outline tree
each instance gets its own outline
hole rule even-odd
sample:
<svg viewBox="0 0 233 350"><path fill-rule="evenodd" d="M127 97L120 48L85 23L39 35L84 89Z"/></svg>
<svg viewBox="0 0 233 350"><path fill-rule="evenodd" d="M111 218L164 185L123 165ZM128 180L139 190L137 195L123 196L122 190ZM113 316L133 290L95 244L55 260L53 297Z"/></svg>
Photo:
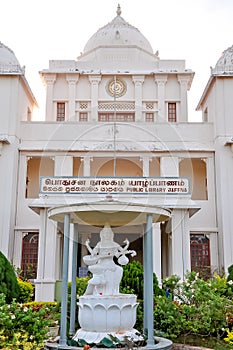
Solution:
<svg viewBox="0 0 233 350"><path fill-rule="evenodd" d="M0 293L3 293L6 297L6 302L9 303L11 302L13 298L17 298L19 296L20 290L15 272L13 267L11 264L7 259L1 251L0 253Z"/></svg>

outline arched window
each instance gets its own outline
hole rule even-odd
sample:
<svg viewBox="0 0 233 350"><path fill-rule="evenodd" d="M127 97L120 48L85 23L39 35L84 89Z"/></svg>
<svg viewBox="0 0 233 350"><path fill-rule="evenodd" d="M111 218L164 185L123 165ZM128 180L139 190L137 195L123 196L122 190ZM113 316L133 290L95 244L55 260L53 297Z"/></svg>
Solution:
<svg viewBox="0 0 233 350"><path fill-rule="evenodd" d="M191 269L194 271L199 272L203 274L203 273L207 276L207 278L210 273L210 247L209 238L204 234L191 234L190 237L191 260Z"/></svg>
<svg viewBox="0 0 233 350"><path fill-rule="evenodd" d="M22 258L21 267L23 276L28 279L35 279L36 277L37 268L38 256L38 245L39 235L40 234L32 232L34 233L29 233L25 235L23 239L22 250Z"/></svg>

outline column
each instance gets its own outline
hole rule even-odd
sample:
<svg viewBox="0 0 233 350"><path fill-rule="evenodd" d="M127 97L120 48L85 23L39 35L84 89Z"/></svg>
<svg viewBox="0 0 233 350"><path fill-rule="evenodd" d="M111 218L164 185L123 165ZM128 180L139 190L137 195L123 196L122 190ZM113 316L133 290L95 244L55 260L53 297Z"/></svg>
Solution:
<svg viewBox="0 0 233 350"><path fill-rule="evenodd" d="M142 85L144 81L145 76L133 76L132 79L134 83L135 87L135 121L142 121Z"/></svg>
<svg viewBox="0 0 233 350"><path fill-rule="evenodd" d="M155 82L157 83L158 89L158 113L159 119L161 118L165 120L167 120L167 118L165 108L165 87L167 80L167 75L158 75L160 76L155 76Z"/></svg>
<svg viewBox="0 0 233 350"><path fill-rule="evenodd" d="M219 265L219 261L218 244L218 233L216 232L210 232L210 233L208 236L208 237L210 240L210 259L211 269L211 273L213 273L218 269Z"/></svg>
<svg viewBox="0 0 233 350"><path fill-rule="evenodd" d="M90 176L91 171L90 166L90 162L92 161L92 157L88 156L85 156L81 158L81 161L83 161L83 176Z"/></svg>
<svg viewBox="0 0 233 350"><path fill-rule="evenodd" d="M165 177L168 176L172 176L176 177L179 176L179 159L178 157L174 157L169 156L165 157L161 157L160 160L160 175Z"/></svg>
<svg viewBox="0 0 233 350"><path fill-rule="evenodd" d="M145 308L146 320L144 317L144 329L148 329L148 336L146 348L153 349L155 348L154 335L154 318L153 313L154 309L153 294L153 240L153 228L152 230L153 221L152 214L148 214L147 217L146 231L144 234L144 245L145 253L144 264L145 262L144 269L144 298Z"/></svg>
<svg viewBox="0 0 233 350"><path fill-rule="evenodd" d="M78 224L73 224L73 228L72 253L73 258L72 265L72 277L71 294L70 313L70 324L69 335L73 336L75 333L76 310L76 302L77 298L76 293L76 285L77 267L77 263L78 243Z"/></svg>
<svg viewBox="0 0 233 350"><path fill-rule="evenodd" d="M187 98L187 94L189 79L188 77L180 75L178 75L178 81L180 84L180 99L181 103L180 110L180 116L179 121L181 122L188 121L188 117Z"/></svg>
<svg viewBox="0 0 233 350"><path fill-rule="evenodd" d="M22 244L23 238L24 236L22 231L17 231L19 230L15 231L14 245L13 260L13 265L18 268L22 267L21 266L22 254Z"/></svg>
<svg viewBox="0 0 233 350"><path fill-rule="evenodd" d="M56 278L55 280L56 266L56 250L57 228L57 224L51 220L47 219L47 209L45 208L40 210L40 225L39 236L38 259L37 278L35 281L35 301L54 301L55 290L55 286Z"/></svg>
<svg viewBox="0 0 233 350"><path fill-rule="evenodd" d="M39 236L38 253L37 274L37 279L34 281L35 285L35 301L41 301L41 300L43 296L43 290L42 283L44 275L45 259L45 249L46 229L47 213L47 209L41 209L40 212L40 223Z"/></svg>
<svg viewBox="0 0 233 350"><path fill-rule="evenodd" d="M176 274L183 280L186 272L191 270L190 249L190 243L189 220L189 214L188 210L182 209L173 209L172 218L172 264L171 268L172 268L171 274Z"/></svg>
<svg viewBox="0 0 233 350"><path fill-rule="evenodd" d="M25 155L21 155L19 161L19 171L18 186L19 190L18 197L18 202L20 202L25 199L26 190L27 176L27 162L32 158Z"/></svg>
<svg viewBox="0 0 233 350"><path fill-rule="evenodd" d="M55 164L54 175L57 176L72 176L73 174L73 156L63 155L55 156Z"/></svg>
<svg viewBox="0 0 233 350"><path fill-rule="evenodd" d="M27 176L27 162L30 158L25 155L21 155L19 159L19 165L18 184L18 188L17 209L17 217L20 217L21 214L22 207L21 203L25 201L26 188ZM14 241L15 239L13 250L14 248L13 255L13 264L17 267L21 267L22 251L22 246L23 232L19 231L15 231L14 237ZM18 224L18 219L16 225L17 226Z"/></svg>
<svg viewBox="0 0 233 350"><path fill-rule="evenodd" d="M65 155L66 156L60 155L62 156L55 156L55 167L54 172L55 176L72 176L73 174L73 156L69 156ZM68 280L71 281L72 271L72 258L73 260L72 253L72 240L70 240L70 246L69 265ZM71 228L70 235L72 239L73 231ZM57 245L59 242L59 238L57 235ZM61 263L61 259L60 262L58 263Z"/></svg>
<svg viewBox="0 0 233 350"><path fill-rule="evenodd" d="M206 168L207 186L207 198L211 204L212 208L216 208L216 202L215 183L215 178L213 175L215 170L214 160L213 156L212 156L202 160L206 161L205 162L206 164ZM216 222L215 225L217 226Z"/></svg>
<svg viewBox="0 0 233 350"><path fill-rule="evenodd" d="M62 266L61 266L63 246L63 241L62 237L63 237L62 233L58 231L57 234L57 239L56 248L57 246L56 252L56 256L55 273L55 277L56 281L60 280L61 282L62 274Z"/></svg>
<svg viewBox="0 0 233 350"><path fill-rule="evenodd" d="M162 280L161 261L161 234L160 223L154 223L153 226L153 272L155 273L158 280L158 283L161 288L162 286Z"/></svg>
<svg viewBox="0 0 233 350"><path fill-rule="evenodd" d="M67 313L68 291L68 273L69 251L69 246L70 224L70 214L65 214L64 217L64 243L63 262L62 283L62 293L61 310L60 331L60 337L59 342L58 349L67 349L67 338L66 334L67 328Z"/></svg>
<svg viewBox="0 0 233 350"><path fill-rule="evenodd" d="M54 84L56 80L56 74L44 74L43 77L45 81L46 85L46 117L46 121L54 121L54 117L53 102L53 94Z"/></svg>
<svg viewBox="0 0 233 350"><path fill-rule="evenodd" d="M143 156L145 157L141 157L140 160L142 161L143 171L143 177L148 177L150 176L149 165L150 165L151 157L147 156Z"/></svg>
<svg viewBox="0 0 233 350"><path fill-rule="evenodd" d="M97 76L89 76L89 80L91 84L91 117L92 121L98 121L98 86L101 80L101 76L99 75Z"/></svg>
<svg viewBox="0 0 233 350"><path fill-rule="evenodd" d="M75 120L75 109L76 91L76 85L79 79L79 75L75 74L66 74L66 81L68 82L69 92L68 111L68 120Z"/></svg>

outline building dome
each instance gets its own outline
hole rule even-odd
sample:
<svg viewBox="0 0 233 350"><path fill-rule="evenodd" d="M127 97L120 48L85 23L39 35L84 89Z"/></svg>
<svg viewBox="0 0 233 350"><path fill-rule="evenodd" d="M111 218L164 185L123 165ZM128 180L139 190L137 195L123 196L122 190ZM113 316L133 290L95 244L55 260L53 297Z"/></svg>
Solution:
<svg viewBox="0 0 233 350"><path fill-rule="evenodd" d="M233 46L231 46L223 52L221 56L217 62L214 70L217 74L217 72L222 73L233 73Z"/></svg>
<svg viewBox="0 0 233 350"><path fill-rule="evenodd" d="M153 54L153 50L149 42L141 33L137 28L131 25L127 22L121 17L121 9L118 4L117 12L117 16L109 23L103 27L98 30L88 41L84 49L84 53L91 51L99 47L114 47L118 46L118 47L136 46L148 52Z"/></svg>
<svg viewBox="0 0 233 350"><path fill-rule="evenodd" d="M8 47L1 42L0 43L0 71L9 72L16 72L21 71L20 65L13 51Z"/></svg>

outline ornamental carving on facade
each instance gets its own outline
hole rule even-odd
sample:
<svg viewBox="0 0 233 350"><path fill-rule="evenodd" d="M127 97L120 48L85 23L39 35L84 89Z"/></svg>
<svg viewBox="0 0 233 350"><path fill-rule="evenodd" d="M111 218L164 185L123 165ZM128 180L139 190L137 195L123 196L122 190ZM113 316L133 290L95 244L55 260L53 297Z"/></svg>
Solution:
<svg viewBox="0 0 233 350"><path fill-rule="evenodd" d="M126 85L122 80L116 79L111 79L107 84L106 89L108 94L113 97L115 96L117 98L123 96L126 92Z"/></svg>

